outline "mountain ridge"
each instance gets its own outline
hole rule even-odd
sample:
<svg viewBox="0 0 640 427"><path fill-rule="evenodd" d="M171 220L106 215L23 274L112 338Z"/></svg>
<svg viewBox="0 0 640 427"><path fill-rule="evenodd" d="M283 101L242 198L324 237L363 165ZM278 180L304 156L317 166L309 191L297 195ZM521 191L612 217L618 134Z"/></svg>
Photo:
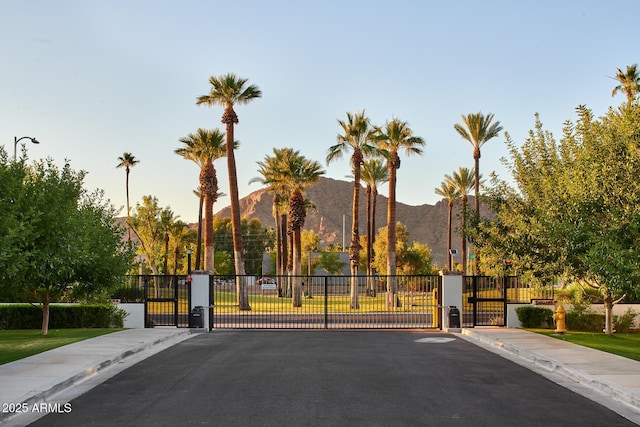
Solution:
<svg viewBox="0 0 640 427"><path fill-rule="evenodd" d="M354 183L321 176L319 181L306 190L306 196L317 207L308 211L304 228L314 230L326 244L343 244L343 227L345 232L345 244L349 244L351 232L351 208ZM434 265L445 266L448 260L447 236L448 202L444 199L433 205L426 204L415 206L396 201L396 219L406 225L409 233L409 242L418 242L431 247ZM272 195L263 187L240 199L240 216L251 219L256 218L266 227L274 227L275 223L272 213ZM386 226L387 210L387 197L378 194L376 202L376 229ZM457 231L460 223L459 216L461 209L461 201L455 201L452 220L452 247L460 249L461 239ZM360 235L366 234L366 191L364 187L360 191L359 210L359 223ZM230 217L230 207L228 206L217 211L213 216ZM468 206L473 206L473 196L469 197Z"/></svg>

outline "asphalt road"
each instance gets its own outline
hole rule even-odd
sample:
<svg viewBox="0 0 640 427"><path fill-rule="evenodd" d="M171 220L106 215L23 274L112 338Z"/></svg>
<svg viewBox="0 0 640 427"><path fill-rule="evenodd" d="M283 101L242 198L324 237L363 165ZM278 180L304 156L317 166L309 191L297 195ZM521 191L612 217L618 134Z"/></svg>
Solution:
<svg viewBox="0 0 640 427"><path fill-rule="evenodd" d="M226 426L494 426L630 426L634 424L595 402L578 395L524 368L452 335L430 332L392 331L232 331L203 334L182 342L131 367L70 402L70 412L49 414L31 425L38 426L174 426L197 425Z"/></svg>

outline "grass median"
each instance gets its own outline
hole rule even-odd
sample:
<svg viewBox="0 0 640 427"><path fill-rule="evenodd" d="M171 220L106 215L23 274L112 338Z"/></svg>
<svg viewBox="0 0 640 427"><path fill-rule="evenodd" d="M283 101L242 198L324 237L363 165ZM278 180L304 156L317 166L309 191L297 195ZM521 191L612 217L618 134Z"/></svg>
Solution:
<svg viewBox="0 0 640 427"><path fill-rule="evenodd" d="M17 360L62 346L106 334L123 330L120 328L86 328L84 329L57 329L49 330L48 335L43 336L40 330L0 330L0 365Z"/></svg>
<svg viewBox="0 0 640 427"><path fill-rule="evenodd" d="M601 333L570 331L564 334L556 334L553 330L543 329L528 329L528 330L561 340L592 348L635 360L640 361L640 333L616 333L612 335L608 335Z"/></svg>

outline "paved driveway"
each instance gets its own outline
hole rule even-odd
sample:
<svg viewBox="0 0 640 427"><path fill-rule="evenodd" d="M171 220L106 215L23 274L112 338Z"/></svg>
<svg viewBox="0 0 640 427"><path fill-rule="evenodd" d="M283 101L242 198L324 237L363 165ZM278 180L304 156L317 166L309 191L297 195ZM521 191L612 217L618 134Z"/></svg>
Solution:
<svg viewBox="0 0 640 427"><path fill-rule="evenodd" d="M71 402L71 413L49 414L32 425L39 426L172 426L195 425L229 426L570 426L635 425L611 411L507 360L451 335L429 332L383 331L217 331L184 341L124 371Z"/></svg>

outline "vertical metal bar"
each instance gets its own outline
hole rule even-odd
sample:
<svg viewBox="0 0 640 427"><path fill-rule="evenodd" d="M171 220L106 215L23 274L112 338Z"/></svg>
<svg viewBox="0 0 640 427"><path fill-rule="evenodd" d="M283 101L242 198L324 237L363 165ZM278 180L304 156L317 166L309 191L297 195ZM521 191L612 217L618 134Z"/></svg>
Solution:
<svg viewBox="0 0 640 427"><path fill-rule="evenodd" d="M148 285L146 280L142 279L143 281L144 302L144 309L145 327L150 327L149 322L149 313L148 306L149 302L148 293Z"/></svg>
<svg viewBox="0 0 640 427"><path fill-rule="evenodd" d="M176 275L172 277L173 282L174 294L174 321L175 327L179 327L180 326L178 321L179 315L178 317L179 306L179 302L178 281L178 276Z"/></svg>
<svg viewBox="0 0 640 427"><path fill-rule="evenodd" d="M324 329L328 329L328 276L324 276Z"/></svg>

